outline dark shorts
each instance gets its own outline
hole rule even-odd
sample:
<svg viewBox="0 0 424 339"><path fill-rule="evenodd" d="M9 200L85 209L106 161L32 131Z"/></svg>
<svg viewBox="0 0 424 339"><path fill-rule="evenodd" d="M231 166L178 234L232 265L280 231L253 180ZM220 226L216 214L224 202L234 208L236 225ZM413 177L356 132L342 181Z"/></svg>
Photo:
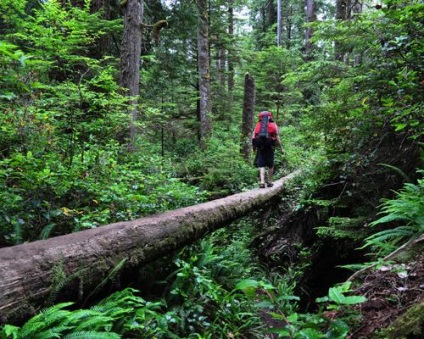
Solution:
<svg viewBox="0 0 424 339"><path fill-rule="evenodd" d="M272 147L267 147L269 148L258 149L257 152L257 161L256 163L259 168L263 167L267 167L270 168L274 166L274 148Z"/></svg>

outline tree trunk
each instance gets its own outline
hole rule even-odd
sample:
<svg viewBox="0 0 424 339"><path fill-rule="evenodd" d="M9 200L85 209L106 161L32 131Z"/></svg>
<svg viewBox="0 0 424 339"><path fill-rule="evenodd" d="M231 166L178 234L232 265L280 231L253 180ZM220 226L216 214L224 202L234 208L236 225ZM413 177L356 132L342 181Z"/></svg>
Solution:
<svg viewBox="0 0 424 339"><path fill-rule="evenodd" d="M224 198L177 210L131 221L117 223L58 237L0 249L0 323L12 323L24 320L46 305L46 301L51 300L51 296L66 291L67 300L76 300L79 292L85 295L96 288L117 266L123 264L120 272L144 265L176 250L200 238L210 232L226 225L264 204L271 199L280 195L283 190L283 183L297 175L298 171L275 182L274 187L264 190L256 189Z"/></svg>
<svg viewBox="0 0 424 339"><path fill-rule="evenodd" d="M211 99L210 76L210 67L209 44L209 27L207 5L206 0L197 0L197 4L199 17L198 46L198 62L199 84L199 104L200 126L200 135L201 143L204 147L206 139L210 136L212 131L211 112Z"/></svg>
<svg viewBox="0 0 424 339"><path fill-rule="evenodd" d="M227 60L226 59L227 75L227 99L225 105L227 129L230 130L234 120L233 113L234 105L235 71L234 67L235 59L234 47L235 49L234 24L234 0L228 0L227 23L228 42L225 44Z"/></svg>
<svg viewBox="0 0 424 339"><path fill-rule="evenodd" d="M230 47L228 49L227 61L228 65L228 83L229 105L230 109L229 110L232 114L233 100L233 96L235 85L234 74L235 76L234 63L234 43L233 45L234 39L234 0L229 0L228 9L228 33L230 41L232 42Z"/></svg>
<svg viewBox="0 0 424 339"><path fill-rule="evenodd" d="M348 15L347 6L348 0L337 0L336 3L336 11L335 16L336 20L342 20L340 21L346 20L348 19ZM345 50L342 43L336 41L334 46L335 54L335 59L338 61L342 61L344 60Z"/></svg>
<svg viewBox="0 0 424 339"><path fill-rule="evenodd" d="M255 85L253 77L246 73L245 76L244 93L244 97L242 119L242 125L241 130L242 134L241 145L241 152L248 163L250 161L251 153L252 151L251 138L253 126L255 103Z"/></svg>
<svg viewBox="0 0 424 339"><path fill-rule="evenodd" d="M314 0L306 0L306 4L305 8L306 14L306 23L310 23L316 21L316 5ZM313 34L313 29L310 27L308 27L305 32L305 38L304 47L306 59L308 60L312 59L311 54L313 47L313 45L310 40Z"/></svg>
<svg viewBox="0 0 424 339"><path fill-rule="evenodd" d="M139 94L140 70L140 62L142 39L141 29L143 14L143 0L127 0L127 1L124 11L124 30L121 47L120 74L120 86L128 90L126 94L132 98L129 102L130 112L132 118L129 133L129 149L134 150L135 128L135 121L137 120L138 110L138 102L137 98Z"/></svg>
<svg viewBox="0 0 424 339"><path fill-rule="evenodd" d="M281 41L282 27L281 10L282 12L281 5L281 0L277 0L277 39L276 39L278 48L280 45L281 47Z"/></svg>

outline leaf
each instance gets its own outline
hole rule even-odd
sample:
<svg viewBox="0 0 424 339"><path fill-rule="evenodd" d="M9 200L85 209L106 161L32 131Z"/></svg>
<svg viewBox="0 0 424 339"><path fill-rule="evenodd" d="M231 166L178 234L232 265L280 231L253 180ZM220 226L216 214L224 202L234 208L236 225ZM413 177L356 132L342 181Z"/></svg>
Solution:
<svg viewBox="0 0 424 339"><path fill-rule="evenodd" d="M345 297L338 287L334 287L329 289L329 298L337 304L341 305L344 304L345 298Z"/></svg>
<svg viewBox="0 0 424 339"><path fill-rule="evenodd" d="M353 305L365 302L367 299L366 297L362 296L346 296L348 297L344 297L344 301L343 304L346 305Z"/></svg>
<svg viewBox="0 0 424 339"><path fill-rule="evenodd" d="M255 280L251 279L247 279L240 281L235 287L235 289L244 290L250 288L258 288L259 284L259 282Z"/></svg>

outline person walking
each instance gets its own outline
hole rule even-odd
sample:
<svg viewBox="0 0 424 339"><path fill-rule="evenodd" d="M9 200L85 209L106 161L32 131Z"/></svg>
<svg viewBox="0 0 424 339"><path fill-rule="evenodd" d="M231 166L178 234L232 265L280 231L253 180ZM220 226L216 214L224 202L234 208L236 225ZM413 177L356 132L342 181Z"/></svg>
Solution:
<svg viewBox="0 0 424 339"><path fill-rule="evenodd" d="M279 132L277 124L273 121L271 112L267 111L263 111L259 113L259 120L256 125L252 134L252 144L256 152L256 165L259 169L260 184L260 188L273 187L274 158L275 154L275 147L278 145L283 153L285 151L279 136ZM266 175L266 168L268 168L268 174L267 181L265 181Z"/></svg>

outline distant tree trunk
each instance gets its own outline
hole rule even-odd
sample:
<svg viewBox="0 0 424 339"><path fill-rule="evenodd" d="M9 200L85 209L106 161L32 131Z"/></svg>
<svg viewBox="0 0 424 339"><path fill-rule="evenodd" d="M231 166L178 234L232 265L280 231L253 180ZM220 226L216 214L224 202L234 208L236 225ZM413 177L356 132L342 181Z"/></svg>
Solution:
<svg viewBox="0 0 424 339"><path fill-rule="evenodd" d="M228 90L230 98L230 104L232 107L233 99L233 94L235 85L234 78L234 60L233 49L233 45L231 42L230 47L231 46L228 50L228 55L227 59L228 67ZM235 40L234 39L234 7L233 9L234 0L229 0L228 15L228 33L230 40L231 41Z"/></svg>
<svg viewBox="0 0 424 339"><path fill-rule="evenodd" d="M336 20L346 20L347 18L347 8L348 0L336 0L336 11L335 16ZM335 52L334 50L335 56L335 60L339 61L343 61L344 57L345 51L343 47L343 44L337 41L336 41L334 46Z"/></svg>
<svg viewBox="0 0 424 339"><path fill-rule="evenodd" d="M120 86L127 90L126 94L131 97L129 104L130 113L132 117L129 132L129 147L130 151L134 150L135 130L135 121L137 120L138 110L138 102L140 74L140 60L142 40L142 34L141 30L143 15L143 0L128 0L124 8L124 29L121 48L120 73Z"/></svg>
<svg viewBox="0 0 424 339"><path fill-rule="evenodd" d="M118 50L118 46L114 43L114 39L113 34L105 34L100 37L94 46L90 46L90 55L97 59L101 59L105 55L114 55ZM105 20L109 20L116 19L118 15L119 3L115 1L111 0L92 0L90 8L92 13L101 12L101 17Z"/></svg>
<svg viewBox="0 0 424 339"><path fill-rule="evenodd" d="M356 1L353 5L351 0L336 0L336 11L335 16L336 20L342 20L340 21L348 20L352 20L352 13L356 14L361 13L362 9L362 4ZM334 50L335 60L339 61L344 62L349 65L351 62L352 55L351 57L352 48L348 48L341 42L336 41L334 46ZM356 66L359 62L361 56L357 55L353 57L353 62Z"/></svg>
<svg viewBox="0 0 424 339"><path fill-rule="evenodd" d="M314 0L306 0L306 4L305 8L306 14L306 22L309 23L316 21L316 6ZM305 40L304 45L305 55L307 59L311 59L311 54L313 47L313 45L310 40L313 34L313 29L310 27L306 29L305 34Z"/></svg>
<svg viewBox="0 0 424 339"><path fill-rule="evenodd" d="M226 53L225 48L221 42L217 46L217 56L216 67L218 71L218 78L219 83L223 89L225 85L226 81L225 73L226 69Z"/></svg>
<svg viewBox="0 0 424 339"><path fill-rule="evenodd" d="M253 77L246 73L245 75L244 92L244 96L243 107L241 133L242 134L241 145L241 152L248 163L250 161L252 151L251 138L253 126L254 119L255 99L255 85Z"/></svg>
<svg viewBox="0 0 424 339"><path fill-rule="evenodd" d="M199 84L199 104L200 126L200 137L202 146L205 146L206 139L210 136L212 131L211 108L211 99L210 76L210 66L209 43L209 27L207 5L207 0L197 0L198 13L199 17L198 44L198 62Z"/></svg>
<svg viewBox="0 0 424 339"><path fill-rule="evenodd" d="M281 41L282 27L281 10L282 12L281 5L281 0L277 0L277 45L278 47L281 46Z"/></svg>
<svg viewBox="0 0 424 339"><path fill-rule="evenodd" d="M290 5L288 13L287 22L287 39L286 48L289 49L291 48L292 32L292 20L291 20L293 13L293 7Z"/></svg>
<svg viewBox="0 0 424 339"><path fill-rule="evenodd" d="M234 78L235 74L234 65L234 42L233 44L234 38L234 0L229 0L228 5L228 34L230 42L227 46L227 63L227 79L228 95L227 112L230 114L227 114L227 119L229 126L229 130L233 122L233 118L234 94L235 82Z"/></svg>
<svg viewBox="0 0 424 339"><path fill-rule="evenodd" d="M24 321L51 302L56 302L55 297L60 295L64 300L86 300L107 279L111 272L115 272L114 281L121 273L134 271L148 263L174 252L178 249L199 239L209 232L227 225L258 207L262 207L269 201L281 195L284 183L299 173L298 171L275 182L274 187L264 190L257 189L204 203L148 217L126 222L121 222L71 234L0 249L0 325L7 323L12 324ZM105 288L113 287L110 281Z"/></svg>

